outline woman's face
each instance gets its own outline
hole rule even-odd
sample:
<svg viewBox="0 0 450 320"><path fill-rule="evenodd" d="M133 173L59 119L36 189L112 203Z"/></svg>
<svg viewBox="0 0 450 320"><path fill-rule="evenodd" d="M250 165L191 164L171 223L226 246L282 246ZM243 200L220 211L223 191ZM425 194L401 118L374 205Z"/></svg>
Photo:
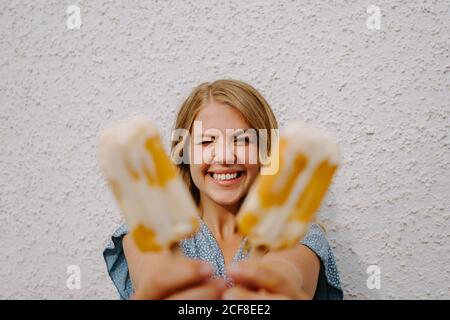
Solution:
<svg viewBox="0 0 450 320"><path fill-rule="evenodd" d="M236 108L215 102L211 102L199 111L191 131L190 166L190 172L194 183L199 190L202 198L206 197L221 205L236 205L246 194L259 173L256 135L246 130L251 128L240 112Z"/></svg>

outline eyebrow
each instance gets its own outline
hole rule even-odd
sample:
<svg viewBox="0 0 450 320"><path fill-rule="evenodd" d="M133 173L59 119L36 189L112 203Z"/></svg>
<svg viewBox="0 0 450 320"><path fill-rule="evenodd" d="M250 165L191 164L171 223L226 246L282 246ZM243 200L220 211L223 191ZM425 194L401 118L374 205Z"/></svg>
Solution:
<svg viewBox="0 0 450 320"><path fill-rule="evenodd" d="M199 134L195 136L196 139L201 138L208 138L215 137L215 135L211 134Z"/></svg>
<svg viewBox="0 0 450 320"><path fill-rule="evenodd" d="M250 128L246 129L237 129L230 135L233 136L237 136L248 133L247 130L252 129ZM203 133L195 136L195 138L207 138L216 137L216 135L215 134L205 133L207 134Z"/></svg>

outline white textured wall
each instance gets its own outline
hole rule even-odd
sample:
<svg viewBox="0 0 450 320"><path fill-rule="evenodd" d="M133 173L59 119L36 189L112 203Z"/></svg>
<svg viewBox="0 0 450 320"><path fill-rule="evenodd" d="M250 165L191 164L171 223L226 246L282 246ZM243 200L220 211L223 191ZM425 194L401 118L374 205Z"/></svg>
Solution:
<svg viewBox="0 0 450 320"><path fill-rule="evenodd" d="M196 84L220 78L237 78L248 82L261 91L272 105L281 124L292 118L301 117L326 127L338 137L342 148L343 164L320 215L329 229L329 238L335 249L346 298L450 298L449 191L449 116L450 111L449 2L444 1L193 1L28 1L0 1L0 298L118 298L106 273L101 251L108 237L120 221L120 215L100 174L95 157L96 134L114 120L135 114L148 114L157 121L167 141L175 113L183 99ZM73 3L81 8L82 27L78 30L68 30L66 26L66 8ZM79 264L82 272L81 290L66 289L66 267ZM381 31L366 28L367 7L371 4L379 6L382 12ZM381 267L381 289L369 290L366 286L366 267L372 264Z"/></svg>

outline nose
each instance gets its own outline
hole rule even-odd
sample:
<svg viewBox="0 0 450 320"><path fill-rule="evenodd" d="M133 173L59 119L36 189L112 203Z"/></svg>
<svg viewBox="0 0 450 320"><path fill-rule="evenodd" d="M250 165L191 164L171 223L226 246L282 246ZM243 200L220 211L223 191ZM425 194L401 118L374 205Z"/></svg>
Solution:
<svg viewBox="0 0 450 320"><path fill-rule="evenodd" d="M218 164L232 164L236 162L236 156L233 143L225 141L223 141L227 139L218 139L218 140L213 149L213 163Z"/></svg>

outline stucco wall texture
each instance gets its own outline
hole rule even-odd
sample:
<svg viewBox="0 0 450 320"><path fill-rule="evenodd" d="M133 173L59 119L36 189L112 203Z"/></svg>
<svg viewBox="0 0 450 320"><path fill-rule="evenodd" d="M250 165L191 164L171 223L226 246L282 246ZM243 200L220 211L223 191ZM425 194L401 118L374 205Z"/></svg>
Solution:
<svg viewBox="0 0 450 320"><path fill-rule="evenodd" d="M450 18L448 1L77 1L0 1L0 298L85 299L117 299L118 295L106 272L102 251L110 235L121 221L121 216L97 166L96 145L98 132L116 120L143 113L156 121L168 148L171 128L180 104L193 87L203 82L223 78L241 79L253 85L268 99L282 126L291 119L301 118L327 128L338 138L342 153L342 164L319 215L324 223L337 260L346 299L450 298L449 161L450 66L449 51ZM81 289L71 289L66 286L68 265L78 265L81 271ZM366 24L368 5L377 5L381 11L381 29L369 29ZM66 9L71 5L79 5L82 23L80 29L68 29ZM380 289L368 289L366 270L372 264L380 268Z"/></svg>

